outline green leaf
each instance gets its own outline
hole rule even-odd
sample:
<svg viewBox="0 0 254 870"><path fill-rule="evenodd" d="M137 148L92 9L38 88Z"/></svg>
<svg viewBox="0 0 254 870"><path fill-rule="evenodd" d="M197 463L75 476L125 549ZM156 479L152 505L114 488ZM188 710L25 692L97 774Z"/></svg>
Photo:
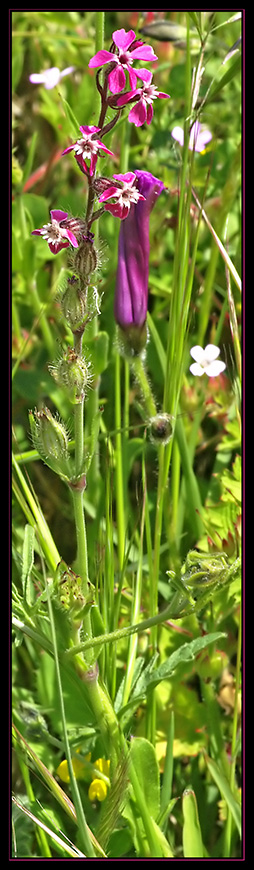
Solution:
<svg viewBox="0 0 254 870"><path fill-rule="evenodd" d="M241 58L238 54L235 60L227 71L222 77L220 81L216 85L215 81L211 86L209 93L204 101L206 105L213 101L214 99L220 92L235 76L241 72Z"/></svg>
<svg viewBox="0 0 254 870"><path fill-rule="evenodd" d="M190 789L186 789L183 794L182 806L183 810L183 848L184 858L204 858L204 850L199 822L198 811L195 793Z"/></svg>
<svg viewBox="0 0 254 870"><path fill-rule="evenodd" d="M148 811L154 820L158 817L160 809L160 786L159 769L154 747L147 739L139 737L133 739L130 749L130 759L134 766L136 775L145 798Z"/></svg>
<svg viewBox="0 0 254 870"><path fill-rule="evenodd" d="M24 533L23 556L22 583L25 599L28 605L32 606L34 599L34 588L31 582L31 573L34 561L34 548L35 530L30 524L26 524Z"/></svg>
<svg viewBox="0 0 254 870"><path fill-rule="evenodd" d="M179 648L157 668L151 671L148 665L137 682L132 699L140 695L144 696L148 690L152 688L161 681L170 678L178 666L184 662L188 662L195 659L196 655L209 644L218 642L216 641L225 636L224 632L215 632L195 639L189 643L185 643Z"/></svg>
<svg viewBox="0 0 254 870"><path fill-rule="evenodd" d="M239 801L236 798L232 791L229 783L224 773L220 769L217 763L205 754L205 758L208 769L216 784L222 796L225 800L237 827L240 838L241 836L241 809Z"/></svg>

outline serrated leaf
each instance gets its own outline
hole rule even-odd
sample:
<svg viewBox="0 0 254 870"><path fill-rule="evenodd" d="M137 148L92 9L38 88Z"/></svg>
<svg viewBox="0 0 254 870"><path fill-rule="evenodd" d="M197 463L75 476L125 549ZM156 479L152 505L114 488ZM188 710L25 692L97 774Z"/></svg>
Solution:
<svg viewBox="0 0 254 870"><path fill-rule="evenodd" d="M167 659L157 668L151 671L146 668L137 682L134 692L131 699L132 700L138 696L144 696L147 691L163 680L170 678L179 665L185 662L188 662L195 659L196 655L209 644L217 642L221 638L226 636L223 632L216 632L195 639L189 643L185 643L180 647Z"/></svg>

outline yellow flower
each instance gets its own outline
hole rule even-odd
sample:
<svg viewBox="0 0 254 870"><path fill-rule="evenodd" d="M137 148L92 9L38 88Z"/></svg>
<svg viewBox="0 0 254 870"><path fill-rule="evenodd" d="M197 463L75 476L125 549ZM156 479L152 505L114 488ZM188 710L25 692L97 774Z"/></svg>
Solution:
<svg viewBox="0 0 254 870"><path fill-rule="evenodd" d="M106 783L102 780L94 778L92 782L89 787L88 794L90 801L98 800L101 801L105 800L107 793L107 787Z"/></svg>
<svg viewBox="0 0 254 870"><path fill-rule="evenodd" d="M93 774L93 779L88 791L88 796L91 801L97 800L102 801L106 799L108 785L104 779L98 778ZM99 758L94 762L94 768L104 775L103 776L108 778L109 776L110 760Z"/></svg>
<svg viewBox="0 0 254 870"><path fill-rule="evenodd" d="M86 755L84 760L74 757L72 760L72 766L74 775L76 779L82 779L86 768L85 761L90 761L91 757L91 753L89 753ZM68 767L68 763L66 759L64 759L57 768L56 772L57 774L63 782L68 783L70 782L70 777Z"/></svg>

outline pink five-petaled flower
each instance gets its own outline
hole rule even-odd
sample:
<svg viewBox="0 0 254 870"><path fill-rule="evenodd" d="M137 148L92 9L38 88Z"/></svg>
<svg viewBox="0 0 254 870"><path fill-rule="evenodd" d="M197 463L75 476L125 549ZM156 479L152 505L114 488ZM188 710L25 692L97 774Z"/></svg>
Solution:
<svg viewBox="0 0 254 870"><path fill-rule="evenodd" d="M105 209L111 212L115 217L119 217L123 221L129 213L132 203L136 204L140 199L144 200L145 197L140 193L135 183L137 180L136 174L132 172L128 172L124 174L117 174L113 176L117 181L123 183L123 186L117 185L111 185L100 195L99 202L103 202L111 198L117 199L115 203L106 203Z"/></svg>
<svg viewBox="0 0 254 870"><path fill-rule="evenodd" d="M190 366L190 370L194 376L201 376L205 373L210 377L217 377L226 367L225 363L217 359L221 349L209 343L204 349L198 345L191 348L190 353L193 358L196 362Z"/></svg>
<svg viewBox="0 0 254 870"><path fill-rule="evenodd" d="M79 128L82 134L82 138L78 139L75 143L67 148L62 152L64 154L74 150L75 156L78 163L83 171L91 176L94 174L99 154L100 149L112 156L115 156L113 154L95 134L100 131L100 127L83 125ZM88 167L85 160L90 160L90 170Z"/></svg>
<svg viewBox="0 0 254 870"><path fill-rule="evenodd" d="M55 209L50 211L51 217L51 223L46 224L40 229L35 229L32 234L37 235L41 235L48 243L50 249L53 254L57 254L62 249L69 246L70 243L74 248L78 247L78 242L75 236L71 231L66 224L68 221L68 213Z"/></svg>
<svg viewBox="0 0 254 870"><path fill-rule="evenodd" d="M44 84L46 89L51 89L58 85L62 77L63 77L69 74L75 69L71 66L66 68L61 72L57 67L50 68L45 70L41 73L35 73L30 75L29 78L30 82L36 84Z"/></svg>
<svg viewBox="0 0 254 870"><path fill-rule="evenodd" d="M137 40L133 30L126 31L122 28L113 32L112 37L114 46L119 52L100 50L89 62L89 67L99 67L110 62L113 66L108 77L108 83L110 91L115 94L124 89L126 83L125 68L128 72L131 88L135 88L137 77L140 77L140 71L133 68L133 61L139 60L142 61L156 61L157 57L154 52L152 47L143 43L141 40Z"/></svg>
<svg viewBox="0 0 254 870"><path fill-rule="evenodd" d="M212 133L208 130L202 129L200 124L197 120L193 125L191 129L188 146L189 150L194 150L197 152L203 152L206 146L212 138ZM171 134L173 138L177 140L182 147L184 143L184 131L181 127L177 126L173 128L173 129Z"/></svg>
<svg viewBox="0 0 254 870"><path fill-rule="evenodd" d="M157 97L162 98L170 98L170 95L158 91L157 87L151 83L152 79L152 74L146 70L140 70L139 77L143 79L144 82L143 87L138 88L126 93L117 100L117 106L120 107L124 106L128 102L132 101L136 103L129 113L128 120L138 126L142 126L145 122L149 125L151 123L153 116L153 102Z"/></svg>

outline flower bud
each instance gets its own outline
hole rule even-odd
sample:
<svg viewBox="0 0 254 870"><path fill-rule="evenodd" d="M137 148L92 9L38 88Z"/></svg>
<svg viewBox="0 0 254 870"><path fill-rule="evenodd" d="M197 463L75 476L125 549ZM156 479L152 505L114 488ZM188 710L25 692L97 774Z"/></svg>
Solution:
<svg viewBox="0 0 254 870"><path fill-rule="evenodd" d="M83 239L75 253L74 262L74 270L85 285L89 284L91 275L96 269L98 260L97 253L93 244L93 233L88 233L87 237Z"/></svg>
<svg viewBox="0 0 254 870"><path fill-rule="evenodd" d="M71 568L67 566L65 562L62 559L56 570L56 585L59 602L64 610L68 612L72 622L77 628L82 622L82 620L85 614L91 607L93 602L92 589L88 596L85 597L82 590L82 582L81 577L74 572Z"/></svg>
<svg viewBox="0 0 254 870"><path fill-rule="evenodd" d="M40 411L29 412L30 425L34 447L38 452L47 465L62 476L69 477L71 471L68 444L68 436L65 427L58 418L53 416L48 408L45 408Z"/></svg>
<svg viewBox="0 0 254 870"><path fill-rule="evenodd" d="M67 391L69 399L72 404L80 404L83 400L90 382L89 365L84 358L78 355L73 348L69 347L68 348L64 355L55 366L48 366L56 382L61 386L65 387Z"/></svg>
<svg viewBox="0 0 254 870"><path fill-rule="evenodd" d="M61 308L64 316L68 324L74 333L80 330L84 327L87 317L86 294L80 290L79 281L74 275L68 279L68 285L61 299Z"/></svg>
<svg viewBox="0 0 254 870"><path fill-rule="evenodd" d="M150 419L149 424L149 431L150 439L153 443L158 444L166 445L171 439L173 434L173 429L174 417L166 413L160 413Z"/></svg>

